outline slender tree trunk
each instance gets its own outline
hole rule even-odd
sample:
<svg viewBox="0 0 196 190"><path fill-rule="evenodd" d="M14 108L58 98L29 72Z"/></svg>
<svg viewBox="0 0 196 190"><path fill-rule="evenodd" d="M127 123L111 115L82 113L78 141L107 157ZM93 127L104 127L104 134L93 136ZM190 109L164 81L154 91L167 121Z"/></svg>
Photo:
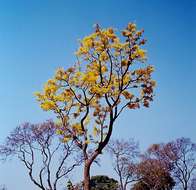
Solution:
<svg viewBox="0 0 196 190"><path fill-rule="evenodd" d="M90 184L90 168L91 164L89 163L87 162L89 161L85 161L84 170L84 182L83 180L84 184L84 190L90 190L91 189Z"/></svg>
<svg viewBox="0 0 196 190"><path fill-rule="evenodd" d="M102 151L106 145L107 145L112 133L113 126L113 122L114 122L112 114L109 116L113 119L111 119L108 133L105 139L102 143L99 144L99 146L92 156L89 158L88 158L86 150L83 150L84 158L85 158L84 171L84 181L83 179L84 186L84 190L89 190L91 189L90 184L90 168L93 162Z"/></svg>
<svg viewBox="0 0 196 190"><path fill-rule="evenodd" d="M184 178L183 189L184 190L188 190L188 183Z"/></svg>
<svg viewBox="0 0 196 190"><path fill-rule="evenodd" d="M124 190L128 189L127 188L127 183L125 182L123 189Z"/></svg>
<svg viewBox="0 0 196 190"><path fill-rule="evenodd" d="M124 190L124 187L123 182L121 176L120 178L120 190Z"/></svg>

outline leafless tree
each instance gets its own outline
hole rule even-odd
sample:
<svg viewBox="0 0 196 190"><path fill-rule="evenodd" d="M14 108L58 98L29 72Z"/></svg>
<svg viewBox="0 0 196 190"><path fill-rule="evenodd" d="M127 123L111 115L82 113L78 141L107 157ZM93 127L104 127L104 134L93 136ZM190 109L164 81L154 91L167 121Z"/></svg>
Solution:
<svg viewBox="0 0 196 190"><path fill-rule="evenodd" d="M111 155L113 159L113 166L114 170L118 176L119 178L120 186L120 190L126 190L128 185L129 184L138 180L138 178L136 170L137 170L136 159L138 158L139 154L139 150L138 143L137 143L132 139L131 139L127 141L123 140L111 140L107 148L107 150Z"/></svg>
<svg viewBox="0 0 196 190"><path fill-rule="evenodd" d="M34 124L26 123L15 128L15 129L7 138L5 144L0 146L0 155L4 161L5 160L10 157L16 156L24 165L26 167L29 176L31 180L39 189L44 190L56 190L59 186L60 180L67 176L76 166L80 165L81 159L76 158L76 148L72 142L63 142L55 132L58 125L51 121L47 121L40 124Z"/></svg>
<svg viewBox="0 0 196 190"><path fill-rule="evenodd" d="M196 171L196 144L192 142L189 138L180 138L166 144L160 144L154 145L150 148L148 152L160 160L162 160L170 167L172 174L172 175L182 188L184 190L188 190L190 186L191 181Z"/></svg>

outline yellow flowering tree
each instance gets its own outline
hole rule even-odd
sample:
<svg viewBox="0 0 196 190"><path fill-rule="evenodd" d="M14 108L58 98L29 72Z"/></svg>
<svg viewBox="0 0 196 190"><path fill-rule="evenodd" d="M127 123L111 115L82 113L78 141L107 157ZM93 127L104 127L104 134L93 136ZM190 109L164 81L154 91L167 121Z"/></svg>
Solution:
<svg viewBox="0 0 196 190"><path fill-rule="evenodd" d="M46 111L53 111L62 124L56 129L57 133L62 136L64 141L73 140L81 150L84 158L84 190L90 190L90 168L93 162L108 143L112 133L114 124L119 115L126 109L137 109L142 106L149 107L149 102L153 100L153 89L155 85L155 81L151 79L151 75L154 70L152 66L145 64L146 58L146 52L142 47L146 41L142 38L143 30L137 30L135 23L129 23L127 27L122 31L121 35L112 28L102 29L97 25L94 33L84 38L80 41L80 45L76 53L78 62L72 67L66 70L59 68L56 72L55 76L46 83L42 93L36 93L37 98L40 103L42 109Z"/></svg>

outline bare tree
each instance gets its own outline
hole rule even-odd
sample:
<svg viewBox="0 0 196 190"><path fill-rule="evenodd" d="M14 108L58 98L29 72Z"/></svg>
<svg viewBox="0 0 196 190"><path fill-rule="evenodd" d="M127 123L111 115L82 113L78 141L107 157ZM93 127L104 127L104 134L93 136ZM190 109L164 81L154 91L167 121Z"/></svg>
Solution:
<svg viewBox="0 0 196 190"><path fill-rule="evenodd" d="M58 188L60 180L68 175L76 166L80 165L81 160L73 156L77 152L72 142L62 142L58 135L57 136L55 130L58 126L53 121L48 121L40 124L35 124L26 123L16 128L7 138L5 144L0 146L0 155L4 161L5 160L10 157L16 156L24 165L32 182L40 189L45 190L55 190Z"/></svg>
<svg viewBox="0 0 196 190"><path fill-rule="evenodd" d="M125 190L127 189L127 185L138 180L138 178L136 170L137 170L136 159L139 155L139 152L138 143L137 143L132 139L131 139L127 141L121 140L111 140L107 148L107 150L111 155L113 159L113 166L114 170L117 174L119 178L120 186L120 190Z"/></svg>
<svg viewBox="0 0 196 190"><path fill-rule="evenodd" d="M170 167L172 174L172 175L182 188L184 190L188 190L192 179L194 174L196 171L196 144L192 142L189 138L180 138L166 144L162 144L154 145L150 148L148 152L160 160L162 160Z"/></svg>

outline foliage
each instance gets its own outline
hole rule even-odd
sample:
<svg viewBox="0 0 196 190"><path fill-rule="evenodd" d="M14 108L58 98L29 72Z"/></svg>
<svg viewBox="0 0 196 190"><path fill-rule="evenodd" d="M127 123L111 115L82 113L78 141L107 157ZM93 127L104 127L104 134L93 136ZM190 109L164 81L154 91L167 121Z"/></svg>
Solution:
<svg viewBox="0 0 196 190"><path fill-rule="evenodd" d="M114 179L104 175L95 175L97 176L92 176L90 180L90 184L91 190L117 190L118 188L118 181ZM74 186L74 190L83 190L84 184L82 181L81 183L79 183L75 185Z"/></svg>
<svg viewBox="0 0 196 190"><path fill-rule="evenodd" d="M100 175L98 176L92 176L90 181L91 189L92 190L117 190L118 186L118 181L114 180L116 179L110 178L108 176L104 176Z"/></svg>
<svg viewBox="0 0 196 190"><path fill-rule="evenodd" d="M71 181L69 180L67 183L67 190L74 190L74 187Z"/></svg>
<svg viewBox="0 0 196 190"><path fill-rule="evenodd" d="M134 184L133 188L130 189L133 190L150 190L150 188L141 180L139 181L138 182Z"/></svg>

